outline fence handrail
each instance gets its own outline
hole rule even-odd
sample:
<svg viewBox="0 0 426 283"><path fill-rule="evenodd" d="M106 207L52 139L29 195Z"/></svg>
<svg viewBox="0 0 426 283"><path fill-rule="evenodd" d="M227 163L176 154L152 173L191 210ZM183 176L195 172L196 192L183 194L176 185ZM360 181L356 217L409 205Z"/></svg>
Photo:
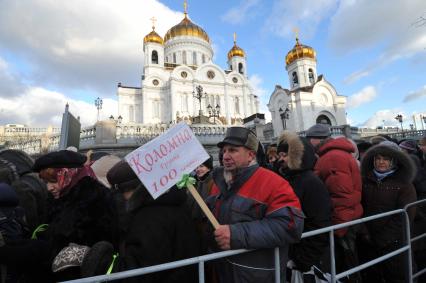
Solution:
<svg viewBox="0 0 426 283"><path fill-rule="evenodd" d="M366 217L339 224L334 225L318 229L312 231L306 232L302 234L302 238L310 237L328 232L338 230L350 226L363 223L374 220L380 218L392 215L401 213L405 213L405 209L397 209L395 210L394 210Z"/></svg>
<svg viewBox="0 0 426 283"><path fill-rule="evenodd" d="M199 264L199 273L204 272L204 262L210 261L253 251L255 250L239 249L237 250L232 250L219 252L166 263L119 272L107 275L102 275L67 281L65 283L79 283L102 282L137 276L191 265L195 264ZM328 232L330 235L330 246L334 246L332 236L334 231L354 225L363 223L377 219L397 214L404 213L406 219L408 222L408 215L406 210L410 207L422 203L426 203L426 199L407 204L403 209L398 209L378 214L331 226L303 233L302 238L310 237ZM332 282L364 269L385 260L402 253L407 252L411 255L411 242L414 240L410 238L407 244L396 250L347 270L335 275L335 269L332 275ZM409 278L415 278L426 272L426 269L418 272L417 274L413 275L410 267ZM277 254L279 259L279 248L275 247L275 265L277 265ZM276 279L280 276L279 270L275 270ZM408 224L407 236L410 236L410 228ZM204 275L199 274L200 278L204 279ZM333 253L332 259L335 258ZM412 264L410 259L409 264ZM204 283L204 280L199 281Z"/></svg>
<svg viewBox="0 0 426 283"><path fill-rule="evenodd" d="M152 273L186 266L199 263L227 257L249 252L254 250L242 249L232 250L219 252L211 254L194 257L190 258L162 264L146 267L124 271L110 274L111 275L102 275L67 281L65 282L69 283L80 282L78 283L99 282L103 282L113 280L122 279L135 276L143 275L148 273Z"/></svg>
<svg viewBox="0 0 426 283"><path fill-rule="evenodd" d="M421 199L423 200L419 200L408 204L404 206L404 210L406 210L410 207L415 206L419 204L424 203L426 204L426 199Z"/></svg>

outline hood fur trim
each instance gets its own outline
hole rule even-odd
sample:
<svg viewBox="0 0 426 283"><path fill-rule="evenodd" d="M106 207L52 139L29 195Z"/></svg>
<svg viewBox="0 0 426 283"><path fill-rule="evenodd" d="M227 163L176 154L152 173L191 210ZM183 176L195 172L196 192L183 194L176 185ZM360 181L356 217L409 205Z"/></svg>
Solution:
<svg viewBox="0 0 426 283"><path fill-rule="evenodd" d="M399 181L407 183L411 183L414 179L417 172L414 163L407 153L398 150L393 148L389 146L385 145L378 144L370 148L362 160L361 165L361 172L363 177L366 177L368 173L374 169L374 156L378 154L393 157L395 163L398 168L394 175Z"/></svg>
<svg viewBox="0 0 426 283"><path fill-rule="evenodd" d="M303 155L305 150L304 146L300 138L297 134L288 131L284 131L282 135L280 136L278 140L278 144L283 143L287 143L288 145L288 167L292 170L297 170L301 169Z"/></svg>

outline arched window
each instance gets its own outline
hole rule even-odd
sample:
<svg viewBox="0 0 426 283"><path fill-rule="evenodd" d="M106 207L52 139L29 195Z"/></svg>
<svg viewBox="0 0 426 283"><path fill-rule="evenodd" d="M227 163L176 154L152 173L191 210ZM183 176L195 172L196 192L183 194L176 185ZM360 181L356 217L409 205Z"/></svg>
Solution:
<svg viewBox="0 0 426 283"><path fill-rule="evenodd" d="M219 107L221 103L220 102L220 97L218 94L216 97L216 105L219 105Z"/></svg>
<svg viewBox="0 0 426 283"><path fill-rule="evenodd" d="M187 59L186 55L187 57L186 51L183 51L182 54L182 60L183 64L187 64Z"/></svg>
<svg viewBox="0 0 426 283"><path fill-rule="evenodd" d="M239 63L238 65L238 69L240 74L244 74L244 68L242 63Z"/></svg>
<svg viewBox="0 0 426 283"><path fill-rule="evenodd" d="M193 53L193 59L192 62L193 60L193 65L197 65L197 55L195 51Z"/></svg>
<svg viewBox="0 0 426 283"><path fill-rule="evenodd" d="M202 63L204 64L206 62L206 58L204 54L202 54Z"/></svg>
<svg viewBox="0 0 426 283"><path fill-rule="evenodd" d="M238 97L235 97L235 112L236 114L240 114L240 110L239 99Z"/></svg>
<svg viewBox="0 0 426 283"><path fill-rule="evenodd" d="M314 70L310 69L308 71L309 82L312 84L313 84L315 80L313 71Z"/></svg>
<svg viewBox="0 0 426 283"><path fill-rule="evenodd" d="M298 77L296 72L294 72L292 73L293 85L298 85Z"/></svg>
<svg viewBox="0 0 426 283"><path fill-rule="evenodd" d="M153 115L154 113L153 117L156 118L160 118L160 101L156 100L154 100L153 103Z"/></svg>
<svg viewBox="0 0 426 283"><path fill-rule="evenodd" d="M329 125L331 126L332 124L330 120L326 115L322 114L317 117L316 122L318 124L324 124Z"/></svg>
<svg viewBox="0 0 426 283"><path fill-rule="evenodd" d="M173 53L173 63L176 64L176 53Z"/></svg>
<svg viewBox="0 0 426 283"><path fill-rule="evenodd" d="M158 64L158 54L156 50L153 50L152 53L151 57L152 61L152 64Z"/></svg>

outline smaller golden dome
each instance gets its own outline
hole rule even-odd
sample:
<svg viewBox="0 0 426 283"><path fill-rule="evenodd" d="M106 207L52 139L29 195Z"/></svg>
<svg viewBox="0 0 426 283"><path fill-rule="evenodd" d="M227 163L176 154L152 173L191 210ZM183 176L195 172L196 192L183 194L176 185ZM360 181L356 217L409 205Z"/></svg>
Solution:
<svg viewBox="0 0 426 283"><path fill-rule="evenodd" d="M286 63L287 66L294 62L295 60L303 58L310 58L314 60L316 60L316 53L314 49L312 47L300 44L298 39L296 36L296 43L292 50L290 50L287 54L285 59Z"/></svg>
<svg viewBox="0 0 426 283"><path fill-rule="evenodd" d="M148 34L144 37L144 43L149 43L147 42L163 44L163 40L162 37L155 32L155 28L153 25L153 30Z"/></svg>
<svg viewBox="0 0 426 283"><path fill-rule="evenodd" d="M236 35L234 32L234 45L230 51L229 51L227 56L229 61L232 57L237 56L241 57L245 57L245 53L243 49L236 45Z"/></svg>

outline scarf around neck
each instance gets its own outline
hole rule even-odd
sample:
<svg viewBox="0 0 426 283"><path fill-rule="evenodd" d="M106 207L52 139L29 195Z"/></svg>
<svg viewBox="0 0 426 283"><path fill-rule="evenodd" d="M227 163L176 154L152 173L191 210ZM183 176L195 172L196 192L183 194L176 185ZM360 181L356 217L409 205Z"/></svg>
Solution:
<svg viewBox="0 0 426 283"><path fill-rule="evenodd" d="M373 169L374 175L375 175L377 180L381 181L382 180L386 177L392 175L396 170L397 169L392 169L386 172L379 172L375 169Z"/></svg>
<svg viewBox="0 0 426 283"><path fill-rule="evenodd" d="M90 178L96 179L96 177L93 171L90 166L83 166L85 167L77 168L58 168L56 172L57 176L57 187L59 191L60 189L60 196L64 195L67 192L73 187L82 179L87 176L92 177Z"/></svg>

